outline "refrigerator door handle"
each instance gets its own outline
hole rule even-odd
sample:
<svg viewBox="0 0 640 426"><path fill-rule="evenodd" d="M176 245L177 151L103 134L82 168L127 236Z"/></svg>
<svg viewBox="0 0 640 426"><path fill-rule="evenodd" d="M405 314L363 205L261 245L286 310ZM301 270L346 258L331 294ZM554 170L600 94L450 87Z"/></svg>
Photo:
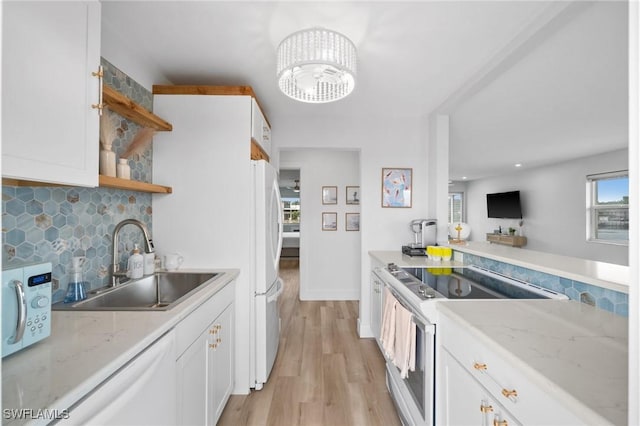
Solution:
<svg viewBox="0 0 640 426"><path fill-rule="evenodd" d="M276 292L272 295L267 296L267 303L271 303L277 300L282 293L284 288L284 285L282 280L279 276L276 283L277 290L276 288Z"/></svg>
<svg viewBox="0 0 640 426"><path fill-rule="evenodd" d="M284 214L284 210L282 204L282 200L277 180L274 187L277 196L278 214L277 224L278 228L278 245L277 249L276 254L275 264L278 265L280 259L283 242L283 230Z"/></svg>

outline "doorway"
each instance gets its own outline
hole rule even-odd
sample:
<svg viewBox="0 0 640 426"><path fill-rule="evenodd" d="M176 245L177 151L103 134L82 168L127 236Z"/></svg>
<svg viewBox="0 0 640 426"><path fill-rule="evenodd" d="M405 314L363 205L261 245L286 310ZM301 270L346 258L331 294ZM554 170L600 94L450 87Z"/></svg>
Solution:
<svg viewBox="0 0 640 426"><path fill-rule="evenodd" d="M300 252L300 228L302 213L301 209L300 196L301 185L300 184L300 169L281 169L279 172L279 186L281 194L283 207L283 240L281 254L281 263L285 262L288 264L299 262Z"/></svg>

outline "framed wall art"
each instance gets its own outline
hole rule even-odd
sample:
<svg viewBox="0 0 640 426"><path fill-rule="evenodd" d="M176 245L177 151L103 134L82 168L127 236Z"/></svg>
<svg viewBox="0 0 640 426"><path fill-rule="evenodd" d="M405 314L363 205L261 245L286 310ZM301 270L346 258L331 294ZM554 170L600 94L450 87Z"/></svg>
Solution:
<svg viewBox="0 0 640 426"><path fill-rule="evenodd" d="M337 231L337 212L323 212L322 215L322 230L325 231Z"/></svg>
<svg viewBox="0 0 640 426"><path fill-rule="evenodd" d="M351 205L359 205L359 201L360 193L359 186L347 186L346 189L346 204Z"/></svg>
<svg viewBox="0 0 640 426"><path fill-rule="evenodd" d="M405 208L410 208L412 205L412 168L382 168L382 207Z"/></svg>
<svg viewBox="0 0 640 426"><path fill-rule="evenodd" d="M322 189L322 203L323 205L332 204L337 204L337 186L323 186Z"/></svg>
<svg viewBox="0 0 640 426"><path fill-rule="evenodd" d="M360 227L360 214L358 213L345 213L345 227L346 231L359 231Z"/></svg>

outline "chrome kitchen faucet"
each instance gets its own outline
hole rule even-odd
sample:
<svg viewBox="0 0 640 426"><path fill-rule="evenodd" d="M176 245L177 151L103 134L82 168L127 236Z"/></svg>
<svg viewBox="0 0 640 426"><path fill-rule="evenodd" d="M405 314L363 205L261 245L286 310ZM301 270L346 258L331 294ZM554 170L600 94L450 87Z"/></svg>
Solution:
<svg viewBox="0 0 640 426"><path fill-rule="evenodd" d="M144 237L145 253L154 253L154 246L152 240L146 227L142 222L136 219L125 219L116 225L113 232L112 242L113 248L113 253L111 271L111 287L115 287L119 283L119 279L126 276L126 272L119 272L119 264L117 260L118 256L118 235L122 227L129 224L137 226L142 232Z"/></svg>

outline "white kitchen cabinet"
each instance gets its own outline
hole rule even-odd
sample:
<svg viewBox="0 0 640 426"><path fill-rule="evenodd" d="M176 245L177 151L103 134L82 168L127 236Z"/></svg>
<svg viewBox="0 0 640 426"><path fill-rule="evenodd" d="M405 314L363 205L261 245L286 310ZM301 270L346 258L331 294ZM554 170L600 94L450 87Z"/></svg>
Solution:
<svg viewBox="0 0 640 426"><path fill-rule="evenodd" d="M261 148L267 156L271 156L271 129L269 124L261 110L255 98L252 98L252 138Z"/></svg>
<svg viewBox="0 0 640 426"><path fill-rule="evenodd" d="M179 355L176 361L177 371L177 424L190 425L215 425L220 417L233 388L234 382L234 286L229 284L190 316L178 325L178 345ZM180 348L188 344L184 352Z"/></svg>
<svg viewBox="0 0 640 426"><path fill-rule="evenodd" d="M470 425L485 426L489 425L502 426L520 425L504 407L497 402L488 391L484 388L458 363L448 351L444 350L442 354L443 377L447 380L439 396L446 399L446 407L444 423L451 426L462 425Z"/></svg>
<svg viewBox="0 0 640 426"><path fill-rule="evenodd" d="M69 410L67 419L60 420L62 425L172 425L176 424L176 400L173 391L176 385L175 340L174 332L170 331L138 355Z"/></svg>
<svg viewBox="0 0 640 426"><path fill-rule="evenodd" d="M492 348L490 336L483 340L441 311L438 332L440 337L439 360L439 378L436 385L438 391L436 395L439 414L438 423L454 425L461 424L475 424L484 425L483 419L497 426L506 426L514 424L557 425L577 425L585 423L571 410L569 405L549 396L548 390L536 383L514 364L503 357L501 348ZM488 417L480 416L481 405L486 403L493 408L486 413ZM499 420L494 422L496 416L500 416Z"/></svg>
<svg viewBox="0 0 640 426"><path fill-rule="evenodd" d="M370 294L370 302L371 304L370 315L371 326L374 337L380 346L382 314L383 298L384 285L381 279L372 271L371 273Z"/></svg>
<svg viewBox="0 0 640 426"><path fill-rule="evenodd" d="M82 2L54 1L3 2L2 42L2 176L14 179L93 187L98 186L99 112L91 106L99 103L100 79L91 73L98 71L100 63L100 30L101 4L95 0Z"/></svg>

